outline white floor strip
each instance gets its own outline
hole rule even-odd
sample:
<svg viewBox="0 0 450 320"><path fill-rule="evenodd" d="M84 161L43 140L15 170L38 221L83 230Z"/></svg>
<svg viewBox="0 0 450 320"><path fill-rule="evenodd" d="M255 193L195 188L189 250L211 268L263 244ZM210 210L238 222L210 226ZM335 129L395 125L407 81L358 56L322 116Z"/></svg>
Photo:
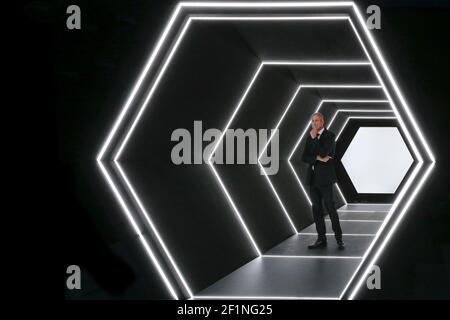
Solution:
<svg viewBox="0 0 450 320"><path fill-rule="evenodd" d="M261 299L278 300L339 300L339 297L295 297L285 296L287 297L279 296L195 296L191 299L253 299L257 300Z"/></svg>
<svg viewBox="0 0 450 320"><path fill-rule="evenodd" d="M263 258L296 258L315 259L361 259L364 257L360 256L316 256L298 255L262 255Z"/></svg>
<svg viewBox="0 0 450 320"><path fill-rule="evenodd" d="M337 209L337 212L353 212L370 213L388 213L389 211L388 209L387 211L381 210L353 210L341 209Z"/></svg>
<svg viewBox="0 0 450 320"><path fill-rule="evenodd" d="M344 233L343 236L374 236L377 234L356 234ZM299 232L298 235L317 235L317 233L313 233ZM326 235L334 236L334 233L326 233Z"/></svg>
<svg viewBox="0 0 450 320"><path fill-rule="evenodd" d="M369 222L381 223L384 221L380 220L365 220L349 219L339 219L340 222ZM329 219L325 219L325 221L332 221Z"/></svg>

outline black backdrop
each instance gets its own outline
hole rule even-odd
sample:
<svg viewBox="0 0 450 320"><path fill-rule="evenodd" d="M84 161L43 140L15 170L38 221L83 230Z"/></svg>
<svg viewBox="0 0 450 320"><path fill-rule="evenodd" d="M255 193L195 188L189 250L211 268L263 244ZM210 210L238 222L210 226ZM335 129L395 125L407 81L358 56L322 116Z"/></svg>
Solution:
<svg viewBox="0 0 450 320"><path fill-rule="evenodd" d="M19 38L17 43L23 46L21 70L30 88L23 96L23 113L28 113L25 121L33 131L26 141L30 154L34 154L36 164L41 162L39 180L33 182L37 206L43 208L42 219L50 231L58 231L48 244L52 257L58 259L61 291L67 264L79 264L86 272L86 290L82 297L142 298L151 299L169 298L166 289L129 229L122 227L127 223L109 190L107 189L93 160L99 145L121 106L118 102L126 99L130 84L134 82L173 8L172 1L156 2L143 1L76 1L82 9L82 32L68 31L65 27L65 9L72 1L32 1L21 8L21 15L25 22L21 27L28 38ZM450 237L448 157L448 109L449 39L449 7L427 1L372 1L358 2L361 8L371 4L378 4L382 10L382 29L375 32L375 37L437 158L436 166L422 191L405 217L407 224L400 227L378 262L382 270L382 291L362 290L358 298L375 299L404 298L449 298L449 265ZM55 174L55 180L48 176L49 171ZM47 234L41 228L39 235ZM45 120L37 125L36 119Z"/></svg>

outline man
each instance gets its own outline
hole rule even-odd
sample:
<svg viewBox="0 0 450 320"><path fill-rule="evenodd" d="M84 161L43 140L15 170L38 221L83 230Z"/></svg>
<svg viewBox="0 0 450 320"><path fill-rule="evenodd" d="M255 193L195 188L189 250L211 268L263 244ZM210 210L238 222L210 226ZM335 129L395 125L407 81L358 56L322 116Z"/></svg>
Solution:
<svg viewBox="0 0 450 320"><path fill-rule="evenodd" d="M322 204L322 199L332 223L332 226L339 249L342 250L345 248L342 238L342 232L337 212L335 208L333 197L333 184L337 181L333 161L335 149L335 134L324 127L324 118L321 113L317 112L311 116L311 130L307 138L305 148L302 155L302 161L309 164L307 175L307 182L309 186L312 205L313 216L318 236L317 240L312 244L308 246L309 250L327 246L326 230L324 216L324 212Z"/></svg>

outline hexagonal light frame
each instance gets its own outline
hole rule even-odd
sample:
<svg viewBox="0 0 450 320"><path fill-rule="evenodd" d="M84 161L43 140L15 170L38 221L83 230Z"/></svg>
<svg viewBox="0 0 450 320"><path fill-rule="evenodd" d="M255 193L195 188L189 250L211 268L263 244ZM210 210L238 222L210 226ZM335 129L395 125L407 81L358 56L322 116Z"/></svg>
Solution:
<svg viewBox="0 0 450 320"><path fill-rule="evenodd" d="M302 88L338 88L342 89L355 88L383 88L379 85L338 84L299 84L294 92L287 106L284 110L281 117L276 126L275 131L278 129L289 109ZM285 61L281 62L275 61L263 61L257 69L233 114L226 128L230 126L240 107L244 102L251 88L256 81L264 65L311 65L311 63L300 61ZM273 138L274 132L270 137L265 145L262 149L258 158L258 164L264 174L271 189L274 194L293 229L295 234L304 234L297 231L288 212L287 211L270 179L260 161L261 157ZM322 99L318 105L316 112L320 110L324 102L338 102L342 104L347 103L388 103L388 100L373 100L351 99ZM372 110L366 109L361 110L357 109L338 109L335 113L329 124L330 126L340 112L357 113L364 113L368 112L375 113L392 113L392 110L384 110L376 109ZM334 62L325 62L315 61L313 65L323 66L338 65L366 65L366 62L356 61L349 61L344 63ZM372 116L368 117L362 116L347 116L347 120L344 124L340 133L344 129L347 124L349 119L353 118L374 119L396 119L395 117L389 116ZM291 163L287 161L291 168L308 201L311 204L309 197ZM303 138L310 124L307 124L297 143L295 145L290 155L289 160L298 147L300 142ZM346 204L347 202L342 192L336 183L338 191ZM224 190L230 198L230 201L233 201L225 186L223 185ZM218 180L223 183L219 175L217 174ZM264 254L260 256L266 257L271 256ZM235 210L238 210L235 205Z"/></svg>
<svg viewBox="0 0 450 320"><path fill-rule="evenodd" d="M223 131L221 138L217 141L216 145L209 157L208 161L214 173L229 201L237 216L241 219L243 224L245 224L239 211L213 164L211 160L214 153L222 141L226 131L230 127L232 122L238 113L253 85L256 81L261 71L266 65L273 66L285 65L308 66L312 65L321 67L328 66L345 66L366 65L370 65L370 63L363 61L313 61L269 61L262 61L258 67L247 87L232 115ZM330 84L326 85L322 84L305 84L307 83L298 85L275 129L275 131L269 138L259 155L257 160L258 164L266 179L272 191L288 221L294 233L298 233L298 232L290 216L278 195L265 170L260 161L263 154L267 148L279 126L283 120L290 107L302 88L383 88L379 85L339 84ZM251 239L253 244L260 257L261 253L256 243L247 227L245 226L246 231ZM382 102L389 102L386 100L376 100ZM373 102L375 100L370 100L369 102ZM351 100L354 101L361 101L359 100Z"/></svg>
<svg viewBox="0 0 450 320"><path fill-rule="evenodd" d="M365 23L361 13L354 2L180 2L175 9L158 42L136 83L124 106L96 157L97 163L107 183L116 197L126 216L158 271L173 298L178 299L178 296L155 255L143 235L126 203L125 197L121 193L113 178L104 164L106 154L111 152L113 140L117 140L117 135L122 128L123 131L125 119L130 118L130 107L142 86L145 78L149 72L155 72L152 67L164 45L167 37L184 8L191 8L236 9L248 9L255 10L278 8L333 8L338 7L353 9L348 13L355 16L359 28L363 30L363 36L374 56L373 60L350 16L347 17L374 71L388 98L404 132L419 162L400 192L387 216L357 269L348 283L341 298L353 299L364 281L366 275L377 259L395 230L434 166L435 159L409 108L380 51ZM147 97L141 106L112 161L118 169L122 179L127 179L118 163L118 158L149 101L180 42L188 27L192 16L184 26L169 54L165 59L161 69L157 70L157 76ZM423 159L409 131L408 126L416 134L429 164L419 181L411 191L412 184L424 163ZM157 237L172 265L181 279L189 296L194 297L161 239ZM396 218L379 245L378 240L397 209L401 211L396 214ZM157 230L143 209L144 216L146 216L154 234L158 236ZM136 194L132 192L134 200L139 204L140 202ZM383 81L380 71L387 79L387 83ZM376 244L378 245L375 253L371 252ZM398 109L394 100L399 102L400 109ZM390 95L389 90L393 90L394 96ZM402 203L409 191L409 197ZM129 191L132 184L127 183ZM212 17L203 17L204 21ZM214 169L211 162L208 164ZM283 17L287 20L291 17ZM358 281L353 283L356 277Z"/></svg>
<svg viewBox="0 0 450 320"><path fill-rule="evenodd" d="M302 190L310 205L313 205L307 193L305 188L297 174L290 160L302 141L310 125L308 122L306 126L300 137L292 150L288 159L288 163L294 175ZM319 112L324 102L353 103L355 102L360 103L386 103L386 100L344 100L325 99L321 100L315 112ZM359 119L396 119L396 117L388 116L366 116L347 116L347 121L343 124L342 128L336 136L335 141L339 139L340 135L346 126L349 120L354 118ZM339 112L353 112L357 113L372 112L387 112L387 110L367 109L338 109L334 115L328 126L329 127L331 126ZM338 184L336 182L336 186L341 197L344 201L347 205L346 199L341 190ZM392 109L388 111L393 112Z"/></svg>
<svg viewBox="0 0 450 320"><path fill-rule="evenodd" d="M368 85L346 84L300 84L290 99L287 106L284 110L276 126L275 131L279 128L291 106L302 88L338 88L336 89L345 88L383 88L379 85ZM263 172L276 198L280 204L292 227L295 233L299 233L295 227L289 214L284 206L271 181L260 161L263 154L269 145L275 133L270 136L270 137L260 153L258 160L258 164ZM311 201L306 191L290 161L292 156L302 140L310 124L308 124L298 140L288 158L288 164L294 175L309 204L312 205ZM369 100L351 99L347 100L341 99L322 99L317 107L315 112L319 112L324 102L335 102L346 103L350 102L355 103L355 102L364 103L387 103L389 100ZM347 203L347 202L337 183L336 186L344 202ZM332 124L339 112L339 109L334 115L329 125ZM371 112L376 112L380 110L365 110L364 112L368 111ZM356 112L361 111L356 109L349 112ZM381 110L382 112L386 112L385 110ZM387 111L392 112L392 109ZM352 65L350 62L348 65ZM328 63L323 65L329 65ZM347 122L343 125L345 126Z"/></svg>

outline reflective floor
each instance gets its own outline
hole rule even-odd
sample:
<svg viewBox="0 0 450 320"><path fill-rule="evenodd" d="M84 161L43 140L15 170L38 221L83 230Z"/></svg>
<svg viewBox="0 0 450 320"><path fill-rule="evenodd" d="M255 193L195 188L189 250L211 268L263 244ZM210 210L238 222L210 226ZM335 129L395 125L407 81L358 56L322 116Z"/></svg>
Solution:
<svg viewBox="0 0 450 320"><path fill-rule="evenodd" d="M331 228L331 222L326 218L327 235L328 247L312 250L307 249L307 245L315 241L316 237L316 232L314 224L304 229L267 251L260 257L256 258L220 280L195 295L195 299L237 299L271 299L275 298L288 299L339 299L362 260L364 255L392 205L386 204L348 204L338 209L343 233L343 238L346 246L345 250L338 250Z"/></svg>

